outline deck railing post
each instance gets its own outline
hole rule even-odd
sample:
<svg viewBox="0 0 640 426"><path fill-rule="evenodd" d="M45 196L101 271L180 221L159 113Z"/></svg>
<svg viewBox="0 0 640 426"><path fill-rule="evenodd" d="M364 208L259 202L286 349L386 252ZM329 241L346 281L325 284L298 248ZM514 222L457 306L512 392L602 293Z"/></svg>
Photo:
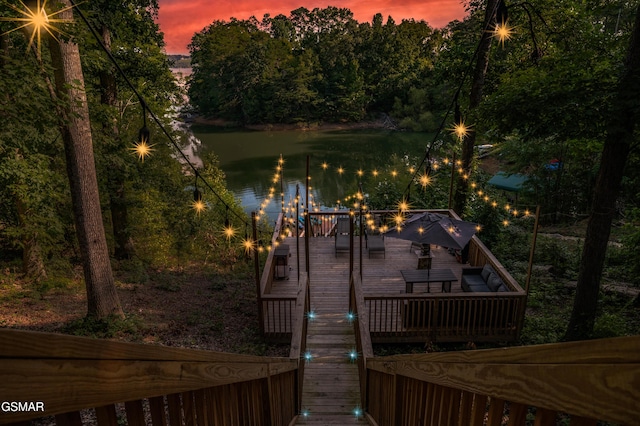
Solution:
<svg viewBox="0 0 640 426"><path fill-rule="evenodd" d="M351 280L353 276L354 264L354 224L353 222L354 214L352 210L349 210L349 237L350 241L349 250L350 255L349 264L349 280Z"/></svg>
<svg viewBox="0 0 640 426"><path fill-rule="evenodd" d="M256 292L258 307L259 326L263 336L265 331L264 326L264 319L261 292L261 286L260 265L259 252L257 249L258 240L257 237L257 225L256 212L252 212L251 216L252 218L252 231L254 244L256 245L254 248L254 271L256 283Z"/></svg>

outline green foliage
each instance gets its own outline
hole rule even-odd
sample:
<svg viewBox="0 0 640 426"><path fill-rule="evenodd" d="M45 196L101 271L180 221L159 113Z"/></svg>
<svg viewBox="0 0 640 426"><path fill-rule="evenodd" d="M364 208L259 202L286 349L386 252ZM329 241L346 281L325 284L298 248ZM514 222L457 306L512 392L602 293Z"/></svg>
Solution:
<svg viewBox="0 0 640 426"><path fill-rule="evenodd" d="M241 123L285 123L327 121L358 121L377 112L390 112L393 108L399 119L408 118L407 124L418 131L435 128L430 108L432 101L419 105L426 95L427 76L433 66L435 46L440 42L439 34L423 22L407 21L397 24L391 18L383 25L382 15L375 15L373 24L358 24L349 10L329 6L323 9L296 8L289 16L279 15L273 18L266 14L260 23L254 18L247 20L216 21L194 37L190 46L193 72L189 88L191 101L201 112ZM403 102L413 104L405 108Z"/></svg>
<svg viewBox="0 0 640 426"><path fill-rule="evenodd" d="M129 339L136 339L139 334L142 330L142 325L139 319L131 315L129 315L123 319L118 317L112 317L102 320L91 317L85 317L69 322L63 329L63 333L79 336L83 336L95 338L106 339L119 337L121 338L125 336Z"/></svg>

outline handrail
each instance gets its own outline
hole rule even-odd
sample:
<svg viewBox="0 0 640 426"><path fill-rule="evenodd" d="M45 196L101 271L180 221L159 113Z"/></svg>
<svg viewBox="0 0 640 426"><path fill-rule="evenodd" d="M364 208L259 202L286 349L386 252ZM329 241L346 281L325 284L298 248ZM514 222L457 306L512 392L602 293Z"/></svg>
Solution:
<svg viewBox="0 0 640 426"><path fill-rule="evenodd" d="M366 404L365 393L366 395L366 366L367 359L372 358L374 354L368 326L368 319L365 307L362 289L362 284L360 275L356 272L353 275L350 281L349 304L350 313L354 315L354 328L356 344L356 349L358 356L357 360L358 366L360 385L361 406L365 408Z"/></svg>
<svg viewBox="0 0 640 426"><path fill-rule="evenodd" d="M275 264L274 259L274 255L275 251L273 249L268 252L267 259L266 258L264 271L262 275L260 285L260 289L261 295L268 294L271 292L271 287L273 280L273 275ZM276 243L281 231L281 227L284 214L280 213L275 223L274 230L271 240L271 246L275 247Z"/></svg>
<svg viewBox="0 0 640 426"><path fill-rule="evenodd" d="M310 289L307 276L302 274L296 304L296 308L289 359L298 363L298 388L297 401L298 413L302 402L303 381L305 364L302 356L306 350L308 321L306 313L310 311Z"/></svg>
<svg viewBox="0 0 640 426"><path fill-rule="evenodd" d="M367 358L369 413L378 424L479 425L488 416L487 426L501 425L504 416L511 417L509 424L523 424L529 408L535 406L535 425L556 425L557 414L571 415L571 424L595 425L597 420L629 425L635 424L640 417L640 406L637 401L640 376L640 336L511 348ZM506 401L510 409L505 411Z"/></svg>
<svg viewBox="0 0 640 426"><path fill-rule="evenodd" d="M420 294L406 293L394 295L384 294L369 294L364 296L369 328L373 342L421 341L477 342L484 341L516 341L520 332L519 323L519 316L525 300L525 295L511 292L499 293L434 293Z"/></svg>
<svg viewBox="0 0 640 426"><path fill-rule="evenodd" d="M63 415L78 416L79 409L107 407L96 411L98 416L109 416L115 412L114 403L126 402L127 417L140 418L142 399L149 399L157 409L155 413L165 418L165 397L168 411L181 414L175 421L180 424L183 415L199 417L197 424L205 424L207 418L215 419L229 415L244 416L249 412L256 419L262 419L253 424L278 424L287 422L295 415L296 379L297 362L286 358L262 357L129 343L45 333L6 329L0 329L0 395L4 401L40 402L44 411L27 411L1 412L0 425L27 420L45 415ZM142 416L142 421L128 424L145 424ZM216 411L218 405L224 409Z"/></svg>

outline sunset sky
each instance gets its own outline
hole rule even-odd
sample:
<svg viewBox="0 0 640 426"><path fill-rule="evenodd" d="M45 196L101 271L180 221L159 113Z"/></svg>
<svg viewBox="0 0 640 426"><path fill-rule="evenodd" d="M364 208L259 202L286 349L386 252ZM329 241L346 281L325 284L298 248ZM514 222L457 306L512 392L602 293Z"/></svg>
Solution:
<svg viewBox="0 0 640 426"><path fill-rule="evenodd" d="M463 0L337 0L333 1L295 0L275 0L271 1L253 0L158 0L160 6L158 23L165 36L167 54L188 54L187 47L194 33L200 31L215 20L227 20L231 17L245 19L251 16L261 19L266 12L274 16L280 14L289 15L290 11L303 7L311 10L317 7L324 8L330 5L341 8L349 8L354 14L354 18L360 22L370 22L376 13L381 13L385 19L390 15L398 23L403 19L424 20L433 27L439 28L456 19L462 19L465 14Z"/></svg>

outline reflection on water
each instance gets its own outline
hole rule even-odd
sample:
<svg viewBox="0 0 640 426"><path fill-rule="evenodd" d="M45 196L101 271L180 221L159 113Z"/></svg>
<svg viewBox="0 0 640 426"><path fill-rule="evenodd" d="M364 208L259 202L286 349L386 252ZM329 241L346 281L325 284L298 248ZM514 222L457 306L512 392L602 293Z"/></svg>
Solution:
<svg viewBox="0 0 640 426"><path fill-rule="evenodd" d="M374 178L372 174L373 169L384 170L392 163L394 157L423 158L427 146L431 141L433 135L378 130L336 131L283 131L263 132L241 131L227 132L204 126L193 126L192 130L197 138L203 142L197 154L203 156L211 152L215 153L226 176L228 187L239 198L247 211L257 211L269 193L270 187L275 187L276 199L270 203L266 210L273 219L281 209L280 181L273 182L280 154L285 160L282 186L285 204L294 199L297 185L304 200L307 155L310 159L311 193L314 201L320 206L335 206L337 200L341 200L357 191L358 181L362 180L364 193L382 177ZM365 172L363 177L358 177L357 170ZM325 172L322 167L323 162L329 166ZM344 168L344 173L338 174L338 167Z"/></svg>

